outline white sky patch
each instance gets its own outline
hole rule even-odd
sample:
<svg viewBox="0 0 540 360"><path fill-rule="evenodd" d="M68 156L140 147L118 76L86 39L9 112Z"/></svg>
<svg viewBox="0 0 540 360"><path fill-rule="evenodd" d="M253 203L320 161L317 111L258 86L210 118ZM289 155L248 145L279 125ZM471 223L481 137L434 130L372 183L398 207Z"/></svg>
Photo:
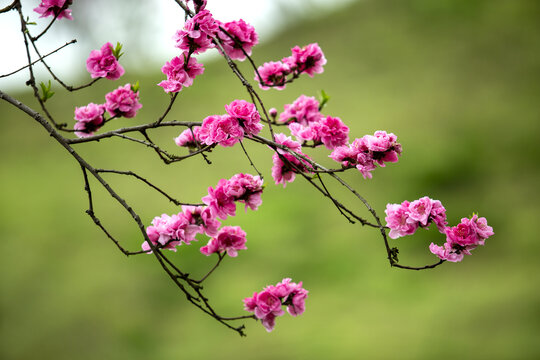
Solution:
<svg viewBox="0 0 540 360"><path fill-rule="evenodd" d="M123 40L125 55L120 62L132 68L140 69L154 66L160 67L166 61L179 54L179 50L174 47L172 37L176 31L182 27L184 21L183 10L172 0L146 0L145 9L153 11L144 19L133 19L125 18L118 20L119 13L125 14L125 7L122 2L116 3L116 7L107 7L107 3L115 0L91 0L98 8L101 4L107 11L92 11L86 14L77 13L77 2L90 0L74 0L72 15L75 21L82 16L86 16L87 23L96 24L90 29L92 36L84 33L76 34L69 30L71 24L61 24L70 20L62 19L56 22L51 31L38 41L38 46L42 55L54 50L74 38L78 40L77 44L71 45L48 57L47 61L59 77L69 82L76 81L75 76L86 70L85 61L91 49L99 49L105 42L109 41L115 44L119 37ZM276 29L280 29L286 18L301 17L315 11L325 13L355 0L208 0L207 9L211 11L214 17L224 22L241 19L254 26L262 42L271 38ZM18 13L13 10L8 13L0 14L0 75L16 70L28 63L21 32ZM49 23L51 18L39 19L37 14L31 10L39 4L40 0L22 0L23 10L30 20L37 22L37 26L30 26L33 35L37 34ZM0 78L0 88L6 90L20 88L29 77L26 69L17 74L6 78ZM38 78L49 79L50 75L46 71L43 66L37 66L36 71ZM140 37L130 36L129 26L136 26ZM9 5L13 0L0 0L0 8ZM202 59L217 55L212 52L207 55L203 54ZM137 3L137 1L126 1L127 6ZM36 54L32 52L33 60L37 59ZM84 7L88 12L88 2ZM139 49L134 54L134 47Z"/></svg>

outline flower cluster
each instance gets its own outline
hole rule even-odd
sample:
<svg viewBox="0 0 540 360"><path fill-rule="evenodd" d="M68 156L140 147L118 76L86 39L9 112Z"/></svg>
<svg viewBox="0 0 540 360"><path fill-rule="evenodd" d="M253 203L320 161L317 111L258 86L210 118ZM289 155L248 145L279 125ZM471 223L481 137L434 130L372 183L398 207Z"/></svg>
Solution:
<svg viewBox="0 0 540 360"><path fill-rule="evenodd" d="M411 235L416 231L418 227L427 227L433 222L441 233L445 233L445 228L447 224L446 217L446 210L442 205L440 201L431 199L426 196L412 202L404 201L400 204L388 204L385 211L387 215L385 219L390 230L389 237L395 239L407 235Z"/></svg>
<svg viewBox="0 0 540 360"><path fill-rule="evenodd" d="M260 122L260 115L255 106L255 105L244 100L236 100L225 106L226 115L212 115L205 118L202 123L201 127L196 130L196 138L202 143L208 145L219 144L225 147L230 147L242 140L244 136L257 135L261 130L263 125Z"/></svg>
<svg viewBox="0 0 540 360"><path fill-rule="evenodd" d="M289 137L282 133L279 133L275 135L274 141L279 144L295 152L298 156L293 155L285 150L277 148L277 152L273 154L273 159L272 176L276 184L276 185L281 183L285 187L288 182L293 182L295 178L295 173L309 173L312 168L311 164L301 157L309 158L308 156L302 153L300 144Z"/></svg>
<svg viewBox="0 0 540 360"><path fill-rule="evenodd" d="M139 102L139 92L134 90L134 86L130 84L126 84L105 95L105 104L97 104L91 103L86 106L75 108L75 118L77 121L74 126L75 134L79 137L87 137L93 135L106 121L110 120L114 117L122 117L131 118L135 116L137 112L142 106ZM106 110L111 117L110 119L105 120L104 115Z"/></svg>
<svg viewBox="0 0 540 360"><path fill-rule="evenodd" d="M203 73L204 69L203 65L197 62L196 58L188 57L184 54L179 57L175 57L164 65L161 70L167 77L167 80L161 81L158 85L162 87L165 92L179 92L182 88L191 86L195 77Z"/></svg>
<svg viewBox="0 0 540 360"><path fill-rule="evenodd" d="M162 67L162 71L168 79L157 84L163 87L165 92L179 92L183 88L191 85L195 76L204 73L203 65L198 64L192 56L194 54L200 54L216 46L217 40L221 43L224 50L231 59L244 61L247 53L250 56L252 47L258 43L258 36L254 28L243 20L234 21L223 23L213 18L211 12L205 9L206 5L206 0L194 0L195 15L186 21L182 29L178 30L173 37L176 47L182 51L181 56L176 57Z"/></svg>
<svg viewBox="0 0 540 360"><path fill-rule="evenodd" d="M111 43L107 42L102 46L100 50L92 50L86 62L86 67L92 78L102 78L104 77L111 80L117 80L124 74L125 70L119 63L117 58L113 52L113 47Z"/></svg>
<svg viewBox="0 0 540 360"><path fill-rule="evenodd" d="M412 234L420 227L427 228L431 223L435 223L440 233L446 234L446 242L443 246L439 246L432 243L429 247L431 252L436 255L441 259L453 262L458 262L462 260L465 255L471 255L470 251L480 245L484 245L485 240L489 237L494 234L492 227L488 226L485 218L479 218L476 214L470 219L466 218L462 218L461 223L454 227L448 227L446 219L446 210L439 200L433 200L426 196L412 202L404 201L400 204L387 204L386 211L386 217L387 227L390 228L389 236L393 239Z"/></svg>
<svg viewBox="0 0 540 360"><path fill-rule="evenodd" d="M475 213L471 219L465 218L461 218L461 223L456 226L445 228L446 237L446 241L443 246L439 246L433 243L430 244L429 248L432 253L438 256L441 260L445 260L453 262L459 262L463 259L464 255L471 255L470 251L480 245L484 245L486 239L494 234L492 227L488 226L487 221L484 217L480 218Z"/></svg>
<svg viewBox="0 0 540 360"><path fill-rule="evenodd" d="M41 0L40 4L36 8L32 9L39 14L40 14L40 18L45 17L53 16L59 19L66 18L70 20L74 20L71 15L71 10L67 8L72 2L72 0Z"/></svg>
<svg viewBox="0 0 540 360"><path fill-rule="evenodd" d="M139 102L139 92L134 90L131 84L126 84L105 95L106 102L105 107L110 116L119 117L131 118L135 116L137 112L142 106Z"/></svg>
<svg viewBox="0 0 540 360"><path fill-rule="evenodd" d="M301 95L291 104L284 105L284 111L279 115L279 122L288 124L293 123L297 123L301 125L308 125L312 123L317 123L321 120L322 116L319 110L320 104L314 97L310 97L303 95Z"/></svg>
<svg viewBox="0 0 540 360"><path fill-rule="evenodd" d="M197 54L202 53L214 46L212 39L220 26L213 18L211 13L207 10L202 10L190 19L185 22L183 29L177 31L173 39L175 40L176 46L178 48L189 54L193 53Z"/></svg>
<svg viewBox="0 0 540 360"><path fill-rule="evenodd" d="M104 123L104 119L105 107L103 104L99 104L89 103L88 105L80 107L75 107L75 115L74 119L77 121L74 126L75 135L81 138L90 136L101 127Z"/></svg>
<svg viewBox="0 0 540 360"><path fill-rule="evenodd" d="M317 73L323 73L323 66L327 61L321 49L317 43L312 43L301 48L297 46L291 49L291 56L283 58L281 61L273 62L267 62L260 66L255 73L255 80L259 82L259 87L266 90L272 87L280 90L285 88L288 81L287 76L292 75L292 78L296 78L303 73L305 73L312 77Z"/></svg>
<svg viewBox="0 0 540 360"><path fill-rule="evenodd" d="M402 150L401 144L396 142L397 136L392 133L388 134L384 131L377 131L372 135L365 135L364 137L355 139L352 144L345 146L340 146L334 149L330 156L334 160L341 163L344 168L356 167L366 179L372 177L371 171L376 168L375 163L379 164L379 166L384 167L386 162L397 162Z"/></svg>
<svg viewBox="0 0 540 360"><path fill-rule="evenodd" d="M236 202L244 203L247 212L247 207L256 211L262 202L261 196L263 189L263 180L258 176L240 173L235 175L229 179L221 179L218 183L215 188L211 187L208 188L208 195L202 198L202 201L211 208L213 214L223 220L230 216L235 216L236 212Z"/></svg>
<svg viewBox="0 0 540 360"><path fill-rule="evenodd" d="M218 219L224 220L229 216L234 216L236 211L236 202L244 203L247 209L257 210L262 203L263 180L259 177L248 174L239 173L228 179L221 179L215 188L209 187L207 196L201 199L207 205L201 206L182 206L182 212L170 216L165 214L153 219L152 225L147 227L146 232L149 239L154 246L176 251L176 247L182 244L188 244L196 239L196 234L205 234L211 238L207 245L201 248L201 252L206 255L217 253L227 252L229 256L233 257L237 256L237 251L245 249L246 233L238 226L226 226L220 229L221 223ZM141 245L144 252L151 253L151 245L145 242Z"/></svg>
<svg viewBox="0 0 540 360"><path fill-rule="evenodd" d="M248 249L245 245L246 241L246 233L238 226L225 226L219 230L219 231L215 237L211 238L206 246L201 247L200 252L208 256L214 253L221 253L226 252L231 257L237 257L237 250L244 250Z"/></svg>
<svg viewBox="0 0 540 360"><path fill-rule="evenodd" d="M262 324L269 333L274 329L276 317L284 315L284 311L281 306L286 306L289 314L293 316L301 315L305 310L305 300L307 297L308 291L302 288L302 282L296 283L291 282L291 278L286 278L274 286L270 285L266 287L259 293L255 292L252 297L244 298L244 310L254 313L257 318L261 320Z"/></svg>

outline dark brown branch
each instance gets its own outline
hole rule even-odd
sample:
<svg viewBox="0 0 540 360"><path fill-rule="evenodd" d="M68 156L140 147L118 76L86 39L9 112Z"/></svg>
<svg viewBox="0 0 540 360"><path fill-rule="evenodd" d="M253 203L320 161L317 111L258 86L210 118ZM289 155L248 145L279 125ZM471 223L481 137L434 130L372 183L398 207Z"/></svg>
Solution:
<svg viewBox="0 0 540 360"><path fill-rule="evenodd" d="M205 205L200 203L192 204L194 203L189 203L181 202L175 199L159 188L141 176L131 171L110 170L108 169L95 169L99 173L111 173L125 175L132 176L145 183L160 193L170 201L178 206L182 205L195 206L200 206Z"/></svg>

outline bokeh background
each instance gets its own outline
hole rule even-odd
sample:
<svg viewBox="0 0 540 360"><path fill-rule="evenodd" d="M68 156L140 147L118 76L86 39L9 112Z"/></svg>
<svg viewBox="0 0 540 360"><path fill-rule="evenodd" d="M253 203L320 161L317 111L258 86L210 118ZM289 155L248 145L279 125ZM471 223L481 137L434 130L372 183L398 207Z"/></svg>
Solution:
<svg viewBox="0 0 540 360"><path fill-rule="evenodd" d="M4 359L170 359L238 358L357 359L426 358L517 359L540 358L540 289L538 278L539 161L540 99L540 2L532 0L409 0L363 0L333 11L315 6L295 7L294 11L281 10L278 32L263 38L253 53L257 64L287 56L292 46L318 42L328 59L324 74L302 78L282 91L261 92L266 106L281 109L302 94L314 97L322 88L332 97L324 113L341 118L350 126L353 139L383 129L395 133L405 149L399 162L374 171L372 180L364 180L357 172L344 175L382 216L386 205L427 195L445 204L451 225L477 211L494 227L495 235L460 264L447 263L433 270L417 272L388 268L383 243L375 230L347 223L331 204L300 179L284 188L271 183L271 151L249 143L247 147L268 183L260 210L229 219L225 224L242 226L248 234L247 250L226 261L205 286L218 311L227 315L243 314L241 299L287 276L303 283L310 293L305 314L297 318L283 316L269 335L259 323L246 321L248 337L242 338L191 306L149 256L123 257L84 212L88 205L78 164L35 122L0 102L0 226L1 240L0 357ZM197 201L219 178L252 171L240 149L218 148L210 156L213 163L210 167L199 157L166 167L148 149L114 139L78 148L97 167L136 170L184 201ZM169 100L155 84L164 78L159 69L166 56L148 64L126 49L126 75L116 82L104 81L85 91L67 95L59 88L49 103L57 118L72 123L73 107L101 101L105 93L125 83L140 80L142 109L136 119L118 120L118 127L154 120ZM224 113L223 105L247 95L221 59L205 58L206 73L181 93L170 119L198 121L211 114ZM129 200L147 224L155 216L179 210L133 179L110 176L106 178ZM129 249L138 249L141 241L136 227L117 205L93 182L98 216ZM444 242L440 234L433 230L393 241L404 264L421 265L437 261L428 249L429 242ZM203 274L215 261L198 253L199 244L182 248L171 258L192 274ZM180 130L168 129L151 134L179 154L171 140ZM367 218L365 209L336 185L331 190ZM11 94L37 108L27 89L10 87ZM71 64L82 71L72 76L77 84L89 80L83 64ZM312 154L328 164L324 150ZM246 63L240 67L251 75Z"/></svg>

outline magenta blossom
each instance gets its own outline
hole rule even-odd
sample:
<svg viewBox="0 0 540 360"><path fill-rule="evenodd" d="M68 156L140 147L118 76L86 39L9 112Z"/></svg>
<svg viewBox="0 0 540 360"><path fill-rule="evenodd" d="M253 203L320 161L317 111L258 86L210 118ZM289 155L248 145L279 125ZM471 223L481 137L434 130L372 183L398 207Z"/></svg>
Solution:
<svg viewBox="0 0 540 360"><path fill-rule="evenodd" d="M248 174L239 173L230 178L225 186L224 190L226 194L234 199L234 200L245 204L245 212L249 208L252 210L257 210L262 203L261 195L264 187L263 185L263 181L259 176L255 176Z"/></svg>
<svg viewBox="0 0 540 360"><path fill-rule="evenodd" d="M238 250L244 250L248 248L245 246L246 240L246 233L238 226L225 226L220 229L216 236L211 239L206 246L200 248L200 252L208 256L214 253L222 253L226 252L231 257L236 257L238 254Z"/></svg>
<svg viewBox="0 0 540 360"><path fill-rule="evenodd" d="M342 122L340 118L328 116L320 121L320 127L319 129L320 139L325 146L331 150L337 147L346 145L348 141L349 128Z"/></svg>
<svg viewBox="0 0 540 360"><path fill-rule="evenodd" d="M157 85L162 87L166 93L181 91L183 87L188 87L192 85L194 78L204 72L204 68L202 64L198 63L196 59L190 56L186 66L186 57L184 55L180 57L175 57L164 65L160 71L167 76L167 80L162 81Z"/></svg>
<svg viewBox="0 0 540 360"><path fill-rule="evenodd" d="M255 105L251 103L244 100L236 100L225 106L225 111L232 117L238 120L240 125L244 130L246 134L251 135L257 135L261 130L263 126L260 122L260 115Z"/></svg>
<svg viewBox="0 0 540 360"><path fill-rule="evenodd" d="M323 65L325 65L327 61L321 49L317 43L312 43L301 48L297 46L291 49L292 53L291 60L296 66L295 71L299 73L307 73L311 77L313 77L315 73L323 73Z"/></svg>
<svg viewBox="0 0 540 360"><path fill-rule="evenodd" d="M465 255L471 255L470 251L481 245L484 245L486 239L494 234L492 227L488 226L486 218L479 218L475 213L471 219L465 218L461 218L461 223L453 227L446 227L445 232L447 236L446 242L443 246L439 246L432 243L430 246L430 251L441 259L453 262L458 262L462 260Z"/></svg>
<svg viewBox="0 0 540 360"><path fill-rule="evenodd" d="M218 183L215 188L211 187L208 188L208 195L202 198L202 201L211 208L213 213L218 217L223 220L227 219L228 216L235 216L236 212L236 206L234 197L229 195L225 190L228 183L228 179L220 179Z"/></svg>
<svg viewBox="0 0 540 360"><path fill-rule="evenodd" d="M446 210L442 205L440 201L431 199L426 196L411 202L405 200L400 204L387 204L386 213L387 215L385 219L390 230L389 235L393 239L414 233L418 227L422 227L427 228L433 221L441 233L445 233L446 219Z"/></svg>
<svg viewBox="0 0 540 360"><path fill-rule="evenodd" d="M208 145L218 144L225 147L230 147L242 140L244 136L244 131L237 119L228 115L212 115L205 118L202 123L200 130L198 131L198 135L201 142Z"/></svg>
<svg viewBox="0 0 540 360"><path fill-rule="evenodd" d="M104 105L100 104L89 103L87 106L80 107L76 107L75 112L75 120L78 120L74 126L75 131L75 135L81 138L90 136L94 134L104 123L104 116L105 109Z"/></svg>
<svg viewBox="0 0 540 360"><path fill-rule="evenodd" d="M221 24L221 26L227 33L220 31L218 33L219 37L222 41L224 50L231 59L243 61L247 58L244 52L248 55L251 55L252 49L258 42L258 36L253 26L252 26L241 19L239 20Z"/></svg>
<svg viewBox="0 0 540 360"><path fill-rule="evenodd" d="M139 92L134 92L130 84L126 84L126 85L118 87L117 89L105 95L106 100L105 107L108 112L110 116L122 117L131 118L135 116L137 112L142 106L139 102Z"/></svg>
<svg viewBox="0 0 540 360"><path fill-rule="evenodd" d="M113 48L111 43L107 42L102 46L100 50L92 50L86 62L88 72L90 73L92 78L102 78L104 77L111 80L118 80L125 72L122 66L118 62L117 58L113 55Z"/></svg>
<svg viewBox="0 0 540 360"><path fill-rule="evenodd" d="M72 4L72 0L41 0L40 4L36 8L32 9L39 14L40 14L40 18L52 16L56 16L58 20L59 19L66 18L73 21L71 14L71 9L66 8Z"/></svg>
<svg viewBox="0 0 540 360"><path fill-rule="evenodd" d="M177 47L187 53L191 53L199 54L215 46L212 41L212 40L219 28L217 23L213 18L211 13L207 10L202 10L196 14L193 18L187 20L182 30L180 30L175 34L174 39Z"/></svg>
<svg viewBox="0 0 540 360"><path fill-rule="evenodd" d="M271 87L280 90L284 89L286 84L286 78L291 72L290 67L281 62L267 62L257 68L257 72L255 72L255 80L259 83L259 87L265 90Z"/></svg>
<svg viewBox="0 0 540 360"><path fill-rule="evenodd" d="M215 215L210 207L204 206L182 206L183 213L187 219L190 224L198 226L197 232L202 234L203 233L209 236L214 236L216 235L221 224L219 220L216 219Z"/></svg>
<svg viewBox="0 0 540 360"><path fill-rule="evenodd" d="M299 123L293 122L288 125L289 130L290 130L292 135L296 137L299 142L312 141L316 143L320 143L321 137L321 123L317 122L313 122L308 125L303 125Z"/></svg>
<svg viewBox="0 0 540 360"><path fill-rule="evenodd" d="M281 306L287 306L287 311L293 316L301 315L305 310L305 300L309 292L302 288L302 282L296 283L291 282L291 278L285 278L282 282L273 286L271 285L266 287L259 293L255 292L252 297L245 298L243 301L245 310L253 313L257 317L268 332L274 329L276 317L284 315L285 313Z"/></svg>
<svg viewBox="0 0 540 360"><path fill-rule="evenodd" d="M329 157L339 162L346 168L355 166L362 174L366 178L372 178L371 171L376 168L375 164L379 164L379 166L384 167L386 162L398 162L398 156L402 151L401 144L396 142L397 138L394 134L388 134L384 131L376 131L374 135L365 135L364 137L355 139L348 149L343 146L337 146Z"/></svg>

